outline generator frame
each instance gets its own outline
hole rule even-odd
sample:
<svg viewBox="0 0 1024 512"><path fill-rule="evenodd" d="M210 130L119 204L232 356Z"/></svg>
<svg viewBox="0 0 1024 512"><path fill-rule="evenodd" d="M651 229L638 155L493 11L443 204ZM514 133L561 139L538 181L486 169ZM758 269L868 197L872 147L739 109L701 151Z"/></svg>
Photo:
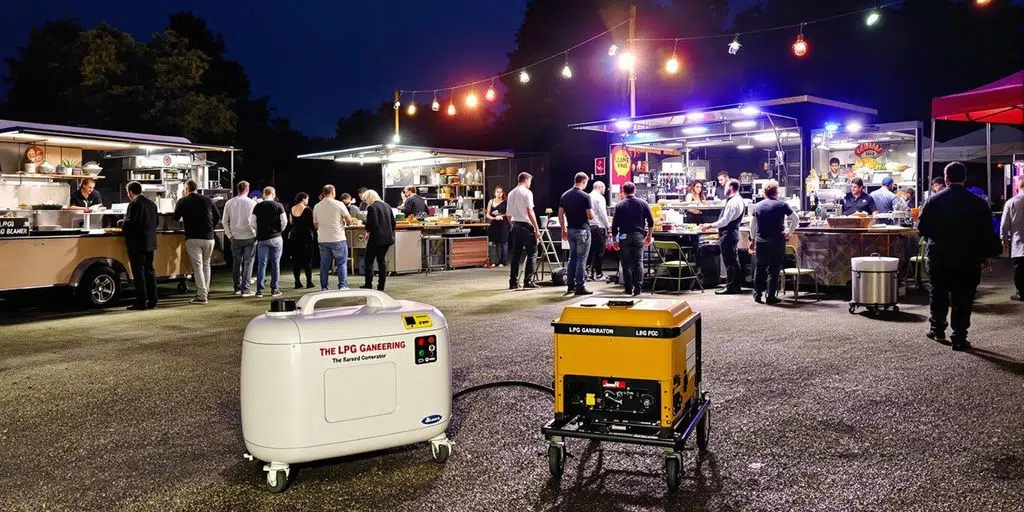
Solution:
<svg viewBox="0 0 1024 512"><path fill-rule="evenodd" d="M683 472L681 452L694 449L686 447L687 441L696 433L696 448L702 452L706 451L709 443L711 426L710 417L711 400L707 392L701 390L702 372L702 322L700 313L696 313L695 322L695 383L698 390L685 405L685 411L674 423L670 430L659 425L612 421L594 420L579 414L560 418L556 416L540 428L546 440L549 466L552 477L558 478L562 475L566 456L565 439L571 438L658 447L662 449L665 460L665 473L666 483L670 491L676 491L680 484Z"/></svg>

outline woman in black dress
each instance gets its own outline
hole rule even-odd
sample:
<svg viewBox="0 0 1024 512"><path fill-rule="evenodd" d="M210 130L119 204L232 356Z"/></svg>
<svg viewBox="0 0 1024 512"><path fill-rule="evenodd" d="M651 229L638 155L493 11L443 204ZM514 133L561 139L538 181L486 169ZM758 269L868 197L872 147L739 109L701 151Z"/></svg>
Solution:
<svg viewBox="0 0 1024 512"><path fill-rule="evenodd" d="M290 211L291 216L290 223L291 229L289 233L290 251L292 257L295 288L302 288L301 273L305 270L306 282L306 288L314 288L311 278L312 268L312 257L314 253L315 241L315 230L312 211L308 206L309 200L309 195L301 191L296 196Z"/></svg>
<svg viewBox="0 0 1024 512"><path fill-rule="evenodd" d="M499 267L504 267L508 262L508 242L510 230L510 222L507 215L507 206L502 186L496 186L494 193L494 198L488 203L486 217L490 222L488 233L489 242L495 246L496 259L490 263Z"/></svg>

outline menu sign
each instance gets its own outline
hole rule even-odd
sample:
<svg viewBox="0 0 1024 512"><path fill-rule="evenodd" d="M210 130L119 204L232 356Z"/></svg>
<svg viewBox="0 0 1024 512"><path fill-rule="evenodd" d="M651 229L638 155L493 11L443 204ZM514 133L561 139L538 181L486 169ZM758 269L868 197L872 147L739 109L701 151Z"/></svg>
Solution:
<svg viewBox="0 0 1024 512"><path fill-rule="evenodd" d="M0 237L29 236L28 218L0 218Z"/></svg>

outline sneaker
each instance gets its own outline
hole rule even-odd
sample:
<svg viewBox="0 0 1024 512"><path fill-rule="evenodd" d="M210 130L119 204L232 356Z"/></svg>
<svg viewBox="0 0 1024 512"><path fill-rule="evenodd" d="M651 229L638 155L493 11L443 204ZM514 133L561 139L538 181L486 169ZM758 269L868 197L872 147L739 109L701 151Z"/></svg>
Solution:
<svg viewBox="0 0 1024 512"><path fill-rule="evenodd" d="M1010 298L1011 301L1015 301L1024 302L1024 295L1023 297L1021 293L1017 293L1013 295Z"/></svg>
<svg viewBox="0 0 1024 512"><path fill-rule="evenodd" d="M932 328L925 334L928 338L934 341L941 342L945 342L946 340L945 332Z"/></svg>
<svg viewBox="0 0 1024 512"><path fill-rule="evenodd" d="M256 292L250 291L245 291L240 293L241 297L246 298L248 298L253 297L257 295Z"/></svg>
<svg viewBox="0 0 1024 512"><path fill-rule="evenodd" d="M208 303L208 299L204 297L195 297L188 302L191 304L199 304L204 305Z"/></svg>
<svg viewBox="0 0 1024 512"><path fill-rule="evenodd" d="M306 285L306 289L310 289L314 288L314 284L313 283L309 283Z"/></svg>
<svg viewBox="0 0 1024 512"><path fill-rule="evenodd" d="M756 294L753 294L753 299L756 303L763 304L764 302L762 294L758 293L754 293Z"/></svg>
<svg viewBox="0 0 1024 512"><path fill-rule="evenodd" d="M582 287L575 290L574 295L577 296L592 295L594 292L585 288L586 287Z"/></svg>
<svg viewBox="0 0 1024 512"><path fill-rule="evenodd" d="M776 296L768 296L765 300L766 305L767 304L772 305L778 304L782 302L783 301Z"/></svg>
<svg viewBox="0 0 1024 512"><path fill-rule="evenodd" d="M351 289L347 286L342 286L337 289L339 290L347 290Z"/></svg>
<svg viewBox="0 0 1024 512"><path fill-rule="evenodd" d="M576 288L571 286L567 288L567 290L564 295L570 295L574 293L576 289L574 289Z"/></svg>
<svg viewBox="0 0 1024 512"><path fill-rule="evenodd" d="M302 283L296 282L294 286L295 289L302 289L303 287Z"/></svg>
<svg viewBox="0 0 1024 512"><path fill-rule="evenodd" d="M959 340L953 340L951 344L953 351L964 351L971 350L972 346L969 341L965 339Z"/></svg>
<svg viewBox="0 0 1024 512"><path fill-rule="evenodd" d="M373 285L365 284L359 287L362 289L370 289L374 288L371 286Z"/></svg>
<svg viewBox="0 0 1024 512"><path fill-rule="evenodd" d="M519 287L518 283L510 283L509 285L509 289L512 290L518 290L519 288Z"/></svg>
<svg viewBox="0 0 1024 512"><path fill-rule="evenodd" d="M525 283L523 286L524 289L536 289L540 287L536 284L532 282L528 283Z"/></svg>
<svg viewBox="0 0 1024 512"><path fill-rule="evenodd" d="M258 292L255 293L255 298L263 298L264 296L263 292L258 291Z"/></svg>
<svg viewBox="0 0 1024 512"><path fill-rule="evenodd" d="M283 295L283 292L280 290L273 290L271 293L271 297L279 297Z"/></svg>
<svg viewBox="0 0 1024 512"><path fill-rule="evenodd" d="M235 290L234 293L235 296L240 296L244 293L240 290Z"/></svg>

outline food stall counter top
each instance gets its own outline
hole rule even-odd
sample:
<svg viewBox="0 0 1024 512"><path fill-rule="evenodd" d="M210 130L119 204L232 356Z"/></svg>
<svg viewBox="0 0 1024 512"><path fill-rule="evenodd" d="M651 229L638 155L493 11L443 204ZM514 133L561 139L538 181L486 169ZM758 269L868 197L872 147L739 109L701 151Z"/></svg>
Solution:
<svg viewBox="0 0 1024 512"><path fill-rule="evenodd" d="M851 233L872 235L876 234L883 235L895 235L916 234L917 232L915 228L896 226L890 226L886 225L885 227L851 228L839 228L823 226L819 227L803 227L797 228L796 232L807 233Z"/></svg>

